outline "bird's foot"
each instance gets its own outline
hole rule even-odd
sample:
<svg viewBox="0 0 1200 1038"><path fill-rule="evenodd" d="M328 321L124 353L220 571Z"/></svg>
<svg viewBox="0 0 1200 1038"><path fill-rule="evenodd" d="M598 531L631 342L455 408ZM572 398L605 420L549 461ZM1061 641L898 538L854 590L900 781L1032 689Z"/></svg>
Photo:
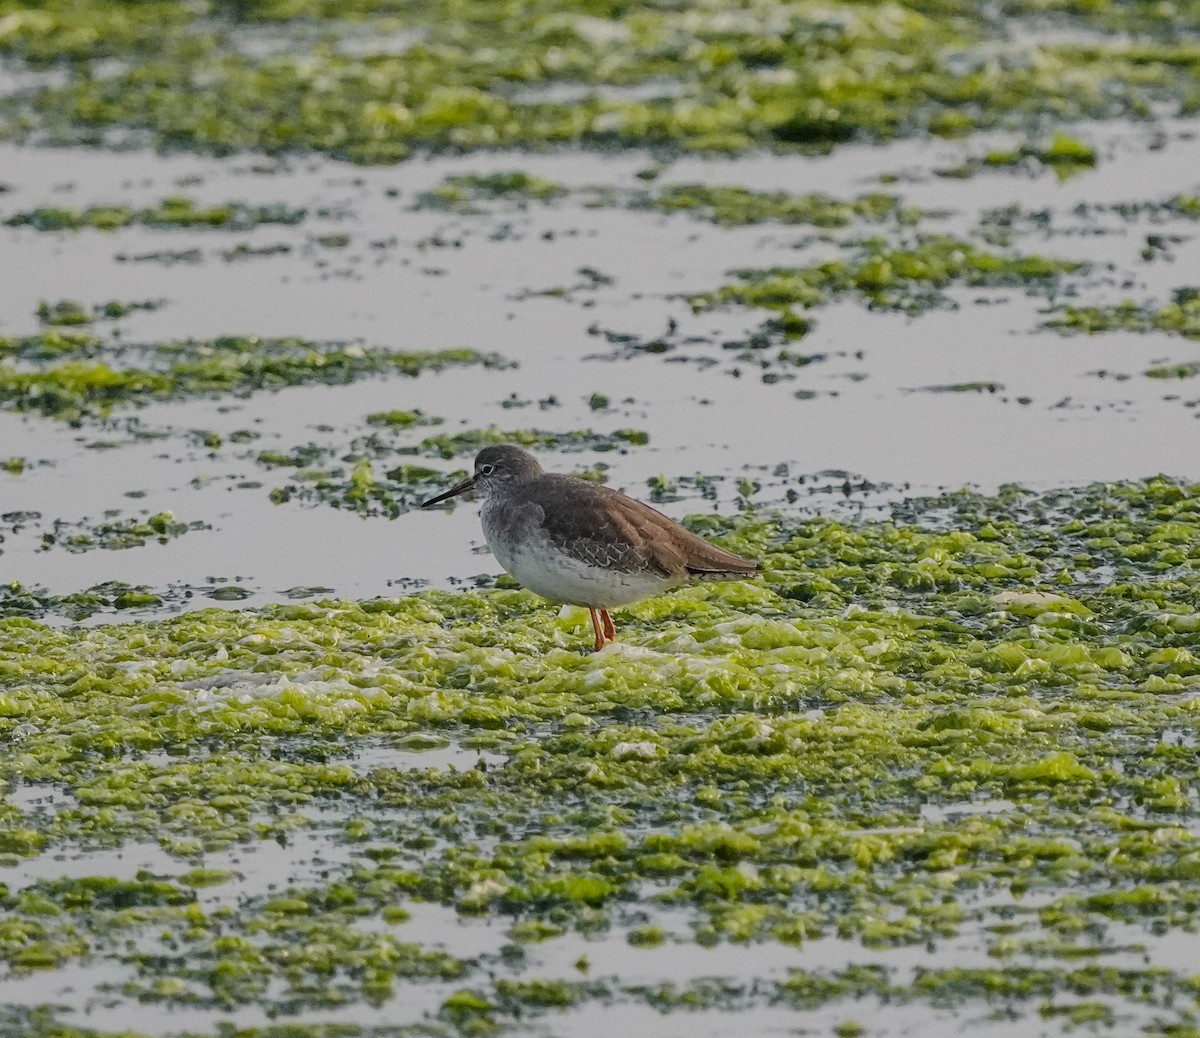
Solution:
<svg viewBox="0 0 1200 1038"><path fill-rule="evenodd" d="M606 609L597 609L593 607L588 607L593 626L595 636L594 651L597 652L601 651L606 643L616 641L615 627L610 615Z"/></svg>

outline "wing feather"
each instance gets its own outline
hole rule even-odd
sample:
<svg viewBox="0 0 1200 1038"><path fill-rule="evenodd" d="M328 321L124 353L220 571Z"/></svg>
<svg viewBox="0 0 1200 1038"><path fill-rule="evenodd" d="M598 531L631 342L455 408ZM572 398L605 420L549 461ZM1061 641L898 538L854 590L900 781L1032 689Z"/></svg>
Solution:
<svg viewBox="0 0 1200 1038"><path fill-rule="evenodd" d="M651 572L683 581L691 577L749 577L758 572L758 562L732 553L697 536L654 509L619 492L569 476L542 477L533 484L530 502L540 507L543 526L552 541L564 551L590 565L605 566L629 572Z"/></svg>

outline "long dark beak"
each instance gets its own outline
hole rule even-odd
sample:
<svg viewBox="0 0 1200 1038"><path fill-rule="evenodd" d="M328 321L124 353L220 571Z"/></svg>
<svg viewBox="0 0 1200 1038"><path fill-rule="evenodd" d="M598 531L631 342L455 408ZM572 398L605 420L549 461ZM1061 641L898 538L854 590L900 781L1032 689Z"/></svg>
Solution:
<svg viewBox="0 0 1200 1038"><path fill-rule="evenodd" d="M467 492L473 489L475 481L473 476L465 479L455 485L448 490L436 496L421 503L420 508L428 508L456 496Z"/></svg>

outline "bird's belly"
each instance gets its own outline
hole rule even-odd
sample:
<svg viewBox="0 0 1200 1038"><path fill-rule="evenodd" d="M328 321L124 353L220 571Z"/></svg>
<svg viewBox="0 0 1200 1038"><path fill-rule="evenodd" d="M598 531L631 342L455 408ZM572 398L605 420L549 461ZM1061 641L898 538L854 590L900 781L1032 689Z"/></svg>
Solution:
<svg viewBox="0 0 1200 1038"><path fill-rule="evenodd" d="M522 540L519 544L506 543L503 539L489 540L489 546L504 569L525 587L553 601L600 608L608 608L629 604L662 592L677 584L668 578L647 572L629 572L589 565L560 550L547 537L534 540Z"/></svg>

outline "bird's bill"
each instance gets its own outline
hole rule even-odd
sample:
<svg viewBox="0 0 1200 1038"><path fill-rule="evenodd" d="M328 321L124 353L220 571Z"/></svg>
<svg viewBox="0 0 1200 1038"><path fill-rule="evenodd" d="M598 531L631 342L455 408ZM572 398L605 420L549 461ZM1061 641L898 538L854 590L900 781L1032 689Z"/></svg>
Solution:
<svg viewBox="0 0 1200 1038"><path fill-rule="evenodd" d="M420 508L428 508L449 499L472 490L475 483L474 476L465 479L455 485L446 491L421 503Z"/></svg>

